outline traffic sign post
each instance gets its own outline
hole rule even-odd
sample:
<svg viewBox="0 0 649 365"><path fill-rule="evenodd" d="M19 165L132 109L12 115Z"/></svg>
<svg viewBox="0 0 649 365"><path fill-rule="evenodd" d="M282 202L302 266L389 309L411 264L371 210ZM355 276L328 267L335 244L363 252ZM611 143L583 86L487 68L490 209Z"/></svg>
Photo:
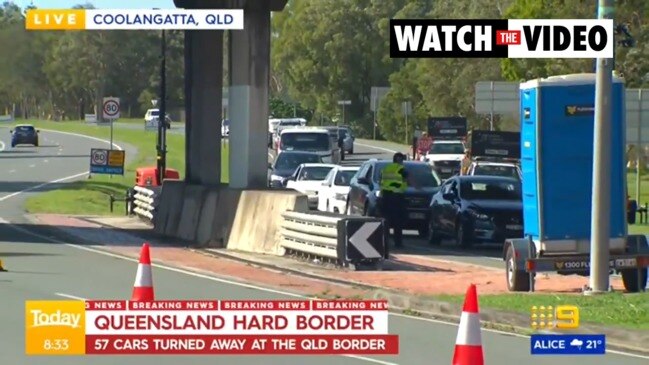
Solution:
<svg viewBox="0 0 649 365"><path fill-rule="evenodd" d="M512 82L492 81L482 81L475 84L475 110L478 114L490 114L490 130L494 130L493 122L495 114L508 114L517 112L519 109L519 83Z"/></svg>
<svg viewBox="0 0 649 365"><path fill-rule="evenodd" d="M90 158L90 173L99 174L120 175L124 175L125 151L121 150L99 149L91 149Z"/></svg>
<svg viewBox="0 0 649 365"><path fill-rule="evenodd" d="M408 123L408 116L411 115L412 111L412 106L410 101L404 101L402 104L402 109L405 119L405 143L408 144L409 142L408 130L409 132Z"/></svg>
<svg viewBox="0 0 649 365"><path fill-rule="evenodd" d="M345 106L350 105L352 104L351 100L339 100L337 104L342 106L342 124L345 125Z"/></svg>
<svg viewBox="0 0 649 365"><path fill-rule="evenodd" d="M390 90L390 87L371 87L371 110L373 113L374 120L373 121L373 139L376 140L377 122L377 115L381 100L387 95Z"/></svg>
<svg viewBox="0 0 649 365"><path fill-rule="evenodd" d="M113 150L114 120L119 119L120 113L120 99L116 97L104 97L102 111L104 119L108 119L110 122L110 150Z"/></svg>

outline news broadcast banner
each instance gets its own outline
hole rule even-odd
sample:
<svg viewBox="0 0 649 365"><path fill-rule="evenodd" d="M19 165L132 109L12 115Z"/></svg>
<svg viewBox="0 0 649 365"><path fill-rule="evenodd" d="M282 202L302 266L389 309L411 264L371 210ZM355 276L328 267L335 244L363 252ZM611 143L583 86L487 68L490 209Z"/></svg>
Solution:
<svg viewBox="0 0 649 365"><path fill-rule="evenodd" d="M255 355L396 355L400 352L398 336L388 332L388 303L381 300L362 301L356 300L278 300L256 301L224 300L181 300L141 302L114 300L94 300L90 301L26 301L26 355L37 355Z"/></svg>

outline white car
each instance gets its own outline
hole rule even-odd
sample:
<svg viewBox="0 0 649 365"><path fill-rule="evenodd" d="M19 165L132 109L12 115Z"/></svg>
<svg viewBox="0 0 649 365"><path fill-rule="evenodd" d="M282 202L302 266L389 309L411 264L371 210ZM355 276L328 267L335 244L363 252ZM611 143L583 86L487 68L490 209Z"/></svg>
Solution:
<svg viewBox="0 0 649 365"><path fill-rule="evenodd" d="M359 167L349 167L337 166L332 169L322 183L317 195L318 201L317 210L319 211L343 214L346 208L347 197L350 189L350 181L359 169Z"/></svg>
<svg viewBox="0 0 649 365"><path fill-rule="evenodd" d="M508 177L515 178L522 181L522 173L519 166L515 163L509 162L473 161L468 170L467 175L497 176Z"/></svg>
<svg viewBox="0 0 649 365"><path fill-rule="evenodd" d="M298 166L294 173L287 179L286 188L298 191L303 194L307 195L309 208L314 210L317 206L318 200L318 192L323 182L331 170L337 166L333 164L304 163Z"/></svg>
<svg viewBox="0 0 649 365"><path fill-rule="evenodd" d="M441 179L446 179L456 174L460 170L461 162L464 157L465 144L460 140L434 140L428 153L421 159L434 167Z"/></svg>

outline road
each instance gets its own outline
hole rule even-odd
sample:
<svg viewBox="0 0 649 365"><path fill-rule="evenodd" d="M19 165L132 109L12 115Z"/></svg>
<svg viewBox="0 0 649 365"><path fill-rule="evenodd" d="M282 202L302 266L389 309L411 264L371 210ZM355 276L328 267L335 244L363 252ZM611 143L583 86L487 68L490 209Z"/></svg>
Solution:
<svg viewBox="0 0 649 365"><path fill-rule="evenodd" d="M130 294L136 266L133 262L85 250L80 246L55 242L43 236L37 237L32 233L16 230L7 221L20 220L20 202L25 196L20 190L72 175L87 168L87 152L91 146L104 146L99 142L78 137L43 133L43 137L60 142L60 149L53 153L47 148L25 150L37 166L18 164L9 152L0 152L0 171L16 170L12 183L3 183L4 191L0 201L0 220L1 257L11 261L12 271L0 274L3 309L0 313L0 353L5 364L19 364L126 364L160 365L169 364L229 364L233 361L228 357L121 357L117 360L109 357L69 358L29 358L24 355L24 301L31 299L62 299L69 297L96 299L128 298ZM399 356L363 358L357 357L238 357L237 362L242 365L261 364L340 364L344 365L379 364L419 365L451 363L457 327L451 324L395 314L391 315L390 330L400 336L401 351ZM196 299L205 298L238 299L256 299L289 298L292 294L256 287L247 287L238 283L179 270L156 268L153 274L159 299ZM487 363L508 365L531 364L547 364L550 360L546 357L530 357L529 352L529 339L490 331L483 330L483 342ZM588 358L589 364L645 365L649 359L613 354ZM551 360L554 365L572 364L579 360L573 357L556 357ZM24 184L15 183L21 181L30 183Z"/></svg>

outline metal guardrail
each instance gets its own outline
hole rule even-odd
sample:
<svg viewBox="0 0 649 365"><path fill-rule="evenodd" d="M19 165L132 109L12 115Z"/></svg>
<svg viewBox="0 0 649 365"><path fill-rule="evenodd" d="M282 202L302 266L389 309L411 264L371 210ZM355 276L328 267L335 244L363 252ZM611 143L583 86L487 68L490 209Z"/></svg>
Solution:
<svg viewBox="0 0 649 365"><path fill-rule="evenodd" d="M282 214L283 219L280 232L281 238L280 245L290 254L296 254L310 258L316 258L334 262L338 265L347 267L370 263L376 265L380 265L384 259L386 252L384 224L381 219L362 217L338 216L287 211Z"/></svg>
<svg viewBox="0 0 649 365"><path fill-rule="evenodd" d="M156 192L153 190L138 186L136 186L132 189L135 191L132 202L133 206L131 210L132 212L142 218L152 221L154 216L155 210L155 200Z"/></svg>

